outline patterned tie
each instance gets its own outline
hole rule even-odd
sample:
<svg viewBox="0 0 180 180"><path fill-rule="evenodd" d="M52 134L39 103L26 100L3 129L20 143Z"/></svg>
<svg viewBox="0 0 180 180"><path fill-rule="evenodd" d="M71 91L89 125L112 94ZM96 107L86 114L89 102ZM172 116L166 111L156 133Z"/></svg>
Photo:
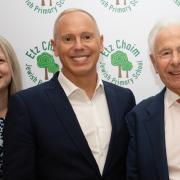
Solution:
<svg viewBox="0 0 180 180"><path fill-rule="evenodd" d="M177 101L180 105L180 99L179 99Z"/></svg>

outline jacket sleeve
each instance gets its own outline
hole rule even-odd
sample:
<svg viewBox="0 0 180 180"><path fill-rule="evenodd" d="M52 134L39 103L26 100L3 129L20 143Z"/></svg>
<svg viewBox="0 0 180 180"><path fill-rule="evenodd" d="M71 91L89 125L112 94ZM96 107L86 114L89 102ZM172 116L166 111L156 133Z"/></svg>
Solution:
<svg viewBox="0 0 180 180"><path fill-rule="evenodd" d="M5 121L4 132L3 137L4 135L4 176L5 180L35 180L35 153L36 155L35 148L35 141L33 136L33 130L31 122L31 118L25 103L20 95L15 95L10 98L7 116Z"/></svg>
<svg viewBox="0 0 180 180"><path fill-rule="evenodd" d="M139 180L137 159L137 155L136 138L135 125L135 121L134 117L135 118L132 114L133 113L129 113L126 117L127 123L129 134L130 139L129 140L128 152L127 159L127 180Z"/></svg>

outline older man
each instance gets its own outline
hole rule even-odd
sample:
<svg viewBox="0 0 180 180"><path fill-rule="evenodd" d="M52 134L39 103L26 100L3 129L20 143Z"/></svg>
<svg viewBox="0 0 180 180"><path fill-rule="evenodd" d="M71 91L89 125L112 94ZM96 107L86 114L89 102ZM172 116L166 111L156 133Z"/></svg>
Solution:
<svg viewBox="0 0 180 180"><path fill-rule="evenodd" d="M4 166L6 180L125 180L126 172L126 158L128 143L128 134L125 121L125 116L135 104L133 95L131 91L114 85L101 80L97 73L96 67L99 56L103 49L103 37L100 33L95 20L88 12L80 9L68 9L61 13L55 22L54 31L54 38L52 41L55 56L59 57L62 64L62 71L56 74L50 81L33 88L20 92L12 98L9 104L9 109L6 120L4 138L5 157Z"/></svg>
<svg viewBox="0 0 180 180"><path fill-rule="evenodd" d="M129 146L128 157L128 180L180 180L180 101L180 36L180 19L176 20L168 20L162 21L154 26L149 36L150 57L156 72L158 73L165 87L160 93L143 101L130 112L127 117L129 130L131 138Z"/></svg>

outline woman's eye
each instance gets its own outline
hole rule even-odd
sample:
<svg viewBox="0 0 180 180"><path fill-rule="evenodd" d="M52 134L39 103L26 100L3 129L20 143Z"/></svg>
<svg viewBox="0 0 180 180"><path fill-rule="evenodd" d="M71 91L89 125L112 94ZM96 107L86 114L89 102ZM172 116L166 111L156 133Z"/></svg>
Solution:
<svg viewBox="0 0 180 180"><path fill-rule="evenodd" d="M0 62L1 64L5 62L5 59L0 58Z"/></svg>

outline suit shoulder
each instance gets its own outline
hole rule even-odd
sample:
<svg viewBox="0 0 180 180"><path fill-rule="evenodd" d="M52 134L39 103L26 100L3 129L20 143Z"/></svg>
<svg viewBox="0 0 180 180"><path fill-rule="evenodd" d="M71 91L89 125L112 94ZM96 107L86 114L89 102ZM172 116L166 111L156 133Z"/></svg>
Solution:
<svg viewBox="0 0 180 180"><path fill-rule="evenodd" d="M151 96L147 98L138 103L134 109L143 108L144 107L145 108L149 106L156 98L155 97L157 96Z"/></svg>
<svg viewBox="0 0 180 180"><path fill-rule="evenodd" d="M20 91L15 94L15 96L28 97L32 97L36 98L35 97L40 95L44 89L48 88L50 83L49 81L47 82L45 82L41 84L28 88Z"/></svg>
<svg viewBox="0 0 180 180"><path fill-rule="evenodd" d="M118 92L130 93L133 94L131 90L128 88L122 87L111 83L106 81L103 81L104 85Z"/></svg>
<svg viewBox="0 0 180 180"><path fill-rule="evenodd" d="M153 104L153 105L157 106L155 105L158 104L161 100L162 102L162 100L164 97L164 92L166 91L162 90L161 92L153 96L151 96L143 100L138 104L136 106L134 109L139 109L140 108L141 109L146 108Z"/></svg>
<svg viewBox="0 0 180 180"><path fill-rule="evenodd" d="M122 107L122 106L128 109L129 112L136 103L135 97L133 93L130 89L118 86L108 82L104 82L105 93L106 93L107 98L112 98L114 101L115 102Z"/></svg>
<svg viewBox="0 0 180 180"><path fill-rule="evenodd" d="M164 97L164 93L165 91L164 90L159 93L153 96L147 98L143 100L139 103L129 112L128 117L132 117L137 116L142 118L143 117L147 114L148 110L152 109L156 109L157 106L157 109L162 102L163 104Z"/></svg>
<svg viewBox="0 0 180 180"><path fill-rule="evenodd" d="M58 72L56 73L55 73L53 77L50 80L38 85L22 90L15 94L15 95L20 96L25 96L29 95L27 96L36 95L40 95L40 93L46 89L56 87L60 86L59 85L58 78L59 72Z"/></svg>
<svg viewBox="0 0 180 180"><path fill-rule="evenodd" d="M129 126L133 125L134 127L134 124L144 122L142 121L146 120L147 114L147 110L152 102L154 101L154 96L152 96L148 98L143 100L135 106L132 109L126 116L126 119Z"/></svg>

